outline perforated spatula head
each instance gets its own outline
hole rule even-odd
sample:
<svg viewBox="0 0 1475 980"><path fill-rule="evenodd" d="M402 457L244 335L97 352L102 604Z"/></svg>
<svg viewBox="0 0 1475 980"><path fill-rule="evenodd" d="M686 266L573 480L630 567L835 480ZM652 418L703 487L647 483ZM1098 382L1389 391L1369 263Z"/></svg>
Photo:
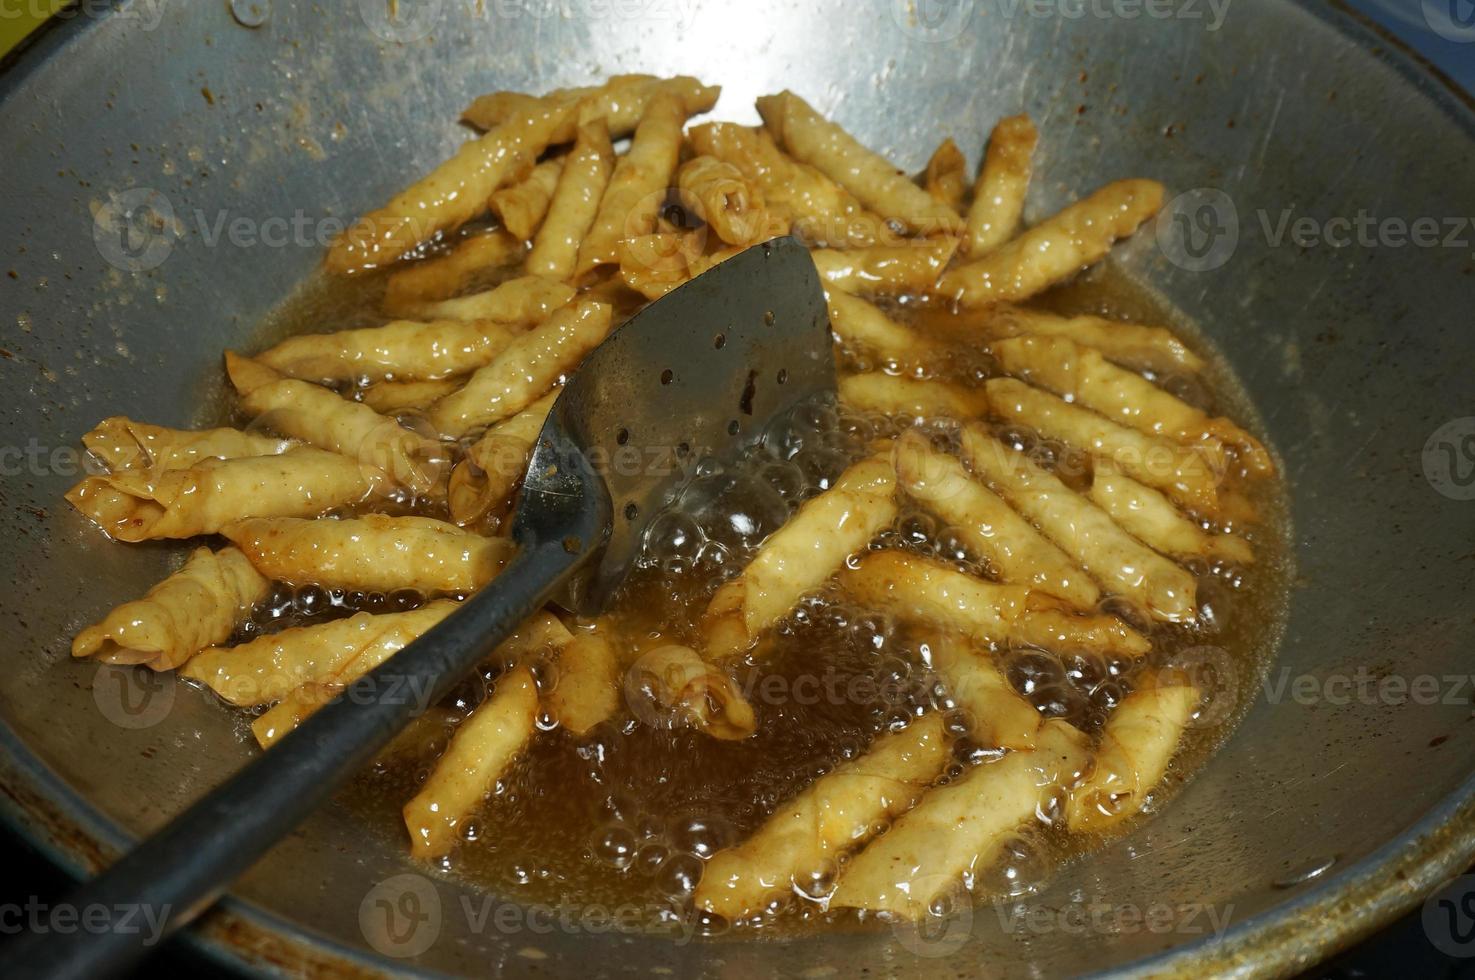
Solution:
<svg viewBox="0 0 1475 980"><path fill-rule="evenodd" d="M617 588L639 553L647 522L659 512L665 496L698 457L737 449L801 403L835 392L836 380L825 297L810 253L791 237L752 247L660 298L624 323L585 360L558 399L534 451L513 522L513 536L521 543L562 539L570 552L592 551L558 601L581 614L596 614Z"/></svg>

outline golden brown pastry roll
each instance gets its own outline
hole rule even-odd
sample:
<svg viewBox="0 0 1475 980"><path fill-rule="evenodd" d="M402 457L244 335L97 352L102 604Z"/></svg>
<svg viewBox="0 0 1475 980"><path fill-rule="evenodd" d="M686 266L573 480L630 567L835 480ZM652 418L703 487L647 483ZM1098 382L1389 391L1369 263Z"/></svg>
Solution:
<svg viewBox="0 0 1475 980"><path fill-rule="evenodd" d="M756 731L756 717L752 707L738 687L725 671L705 662L695 650L682 645L664 645L643 653L625 674L624 684L627 697L638 700L643 709L667 718L675 725L689 726L721 740L741 740Z"/></svg>
<svg viewBox="0 0 1475 980"><path fill-rule="evenodd" d="M593 224L580 247L575 274L584 276L599 266L618 261L617 248L619 242L628 238L649 234L656 230L656 217L664 203L664 192L671 186L678 161L687 110L682 99L669 93L659 93L652 98L636 130L629 151L617 159Z"/></svg>
<svg viewBox="0 0 1475 980"><path fill-rule="evenodd" d="M131 469L167 470L187 468L206 459L274 455L285 452L295 444L291 440L229 428L218 428L203 430L180 430L146 424L117 415L104 420L81 438L87 449L113 472Z"/></svg>
<svg viewBox="0 0 1475 980"><path fill-rule="evenodd" d="M856 409L917 419L930 418L947 418L965 420L981 416L988 409L988 398L983 391L938 380L919 380L877 372L868 372L845 377L839 382L840 401Z"/></svg>
<svg viewBox="0 0 1475 980"><path fill-rule="evenodd" d="M527 327L542 323L553 312L573 299L576 291L566 283L538 275L527 275L507 280L496 287L444 300L419 304L411 308L412 314L426 320L447 319L469 321L491 320L515 327Z"/></svg>
<svg viewBox="0 0 1475 980"><path fill-rule="evenodd" d="M984 383L990 407L996 416L1028 428L1045 437L1061 441L1119 469L1143 483L1164 491L1181 505L1205 516L1216 516L1219 511L1218 489L1224 469L1223 448L1217 443L1189 447L1128 428L1101 415L1012 378L995 378Z"/></svg>
<svg viewBox="0 0 1475 980"><path fill-rule="evenodd" d="M715 104L721 92L720 86L709 86L690 76L663 78L642 73L611 76L602 86L558 89L539 97L517 92L498 92L477 98L463 114L463 121L485 131L537 104L574 104L577 114L570 124L557 132L554 142L565 143L575 140L576 128L601 120L607 125L611 138L617 139L632 135L653 98L659 94L674 95L682 101L689 116L708 112Z"/></svg>
<svg viewBox="0 0 1475 980"><path fill-rule="evenodd" d="M1069 826L1073 832L1101 832L1140 811L1166 772L1183 733L1198 704L1201 692L1190 684L1160 685L1151 678L1125 698L1109 716L1094 755L1094 764L1086 780L1071 793L1067 814Z"/></svg>
<svg viewBox="0 0 1475 980"><path fill-rule="evenodd" d="M944 633L934 633L927 636L925 645L930 665L944 684L953 702L965 715L970 735L981 746L1023 750L1034 748L1043 719L1033 705L1016 691L1003 672L994 663L988 652Z"/></svg>
<svg viewBox="0 0 1475 980"><path fill-rule="evenodd" d="M895 519L897 509L894 501L895 475L888 459L873 457L850 466L830 489L804 503L787 524L769 537L743 573L718 589L701 620L707 655L718 662L745 654L766 631L791 611L803 596L824 583L843 566L847 557L865 548L872 538Z"/></svg>
<svg viewBox="0 0 1475 980"><path fill-rule="evenodd" d="M451 517L458 525L467 526L492 515L499 516L511 500L526 471L529 458L560 391L555 389L515 415L489 428L485 434L467 449L465 458L456 464L450 476L447 499Z"/></svg>
<svg viewBox="0 0 1475 980"><path fill-rule="evenodd" d="M1098 466L1094 472L1089 497L1127 532L1161 553L1181 559L1195 557L1213 560L1224 560L1243 565L1254 563L1254 553L1246 540L1233 534L1208 532L1197 523L1183 516L1164 495L1127 477L1108 466Z"/></svg>
<svg viewBox="0 0 1475 980"><path fill-rule="evenodd" d="M524 255L524 244L503 229L497 229L462 238L443 255L411 264L393 273L387 282L383 303L385 311L392 315L399 315L419 304L449 298L462 292L498 269L514 266Z"/></svg>
<svg viewBox="0 0 1475 980"><path fill-rule="evenodd" d="M1191 446L1216 447L1221 444L1233 447L1250 471L1262 475L1274 473L1274 465L1264 446L1256 438L1227 418L1216 418L1188 404L1139 375L1110 363L1100 352L1063 337L1016 337L991 344L989 348L1006 371L1119 423L1153 436L1164 437Z"/></svg>
<svg viewBox="0 0 1475 980"><path fill-rule="evenodd" d="M947 266L958 246L958 239L946 237L925 244L914 242L842 250L826 248L812 250L811 255L826 288L837 288L854 294L893 296L934 292L939 277Z"/></svg>
<svg viewBox="0 0 1475 980"><path fill-rule="evenodd" d="M923 187L933 199L956 211L960 211L967 192L966 159L953 139L947 137L937 148L929 160L923 175Z"/></svg>
<svg viewBox="0 0 1475 980"><path fill-rule="evenodd" d="M1009 752L997 761L974 766L949 784L930 789L916 806L898 819L890 831L867 846L848 864L830 901L831 908L853 908L887 912L909 919L925 918L938 898L947 894L967 875L975 877L998 861L1001 851L1019 828L1032 822L1053 796L1069 788L1077 779L1088 758L1086 736L1062 721L1050 720L1042 726L1034 750Z"/></svg>
<svg viewBox="0 0 1475 980"><path fill-rule="evenodd" d="M769 236L769 221L761 192L747 180L737 167L709 155L700 155L683 164L678 173L678 185L685 199L691 202L700 218L707 223L723 242L740 246L753 244Z"/></svg>
<svg viewBox="0 0 1475 980"><path fill-rule="evenodd" d="M1038 132L1027 114L1002 119L992 132L974 190L974 199L967 215L967 232L964 242L964 254L976 258L1014 237L1020 224L1032 171L1032 157L1038 142Z"/></svg>
<svg viewBox="0 0 1475 980"><path fill-rule="evenodd" d="M361 396L363 403L382 415L393 416L409 412L422 412L435 402L463 386L466 378L449 378L436 381L389 381L379 382L364 389Z"/></svg>
<svg viewBox="0 0 1475 980"><path fill-rule="evenodd" d="M592 634L579 634L561 648L556 665L556 683L543 699L544 706L559 725L576 735L583 735L613 716L619 708L619 666L609 643L603 636Z"/></svg>
<svg viewBox="0 0 1475 980"><path fill-rule="evenodd" d="M718 852L707 864L693 899L695 907L733 920L766 911L771 903L791 898L796 890L811 888L836 874L841 857L875 835L877 826L895 818L912 807L943 770L949 755L941 716L933 713L915 721L905 729L880 736L865 754L836 766L778 809L743 844Z"/></svg>
<svg viewBox="0 0 1475 980"><path fill-rule="evenodd" d="M328 272L339 275L358 273L391 264L422 243L456 229L485 212L491 194L501 186L530 172L535 160L577 116L576 105L539 103L511 116L483 136L463 144L451 158L378 209L356 220L330 247L325 262Z"/></svg>
<svg viewBox="0 0 1475 980"><path fill-rule="evenodd" d="M854 353L898 364L913 364L924 363L936 356L935 346L930 339L895 321L879 308L866 300L837 288L825 289L832 331L845 347Z"/></svg>
<svg viewBox="0 0 1475 980"><path fill-rule="evenodd" d="M290 628L234 647L211 647L194 656L180 673L206 685L227 702L239 706L256 706L276 701L304 684L345 684L367 673L432 628L458 607L457 601L439 600L408 612L383 614L358 613L350 617L322 624Z"/></svg>
<svg viewBox="0 0 1475 980"><path fill-rule="evenodd" d="M896 237L882 217L867 209L854 195L816 169L792 159L779 148L768 131L721 122L701 124L689 130L688 139L698 153L713 156L737 167L744 177L761 191L774 223L770 230L776 235L786 228L808 244L841 247L866 247Z"/></svg>
<svg viewBox="0 0 1475 980"><path fill-rule="evenodd" d="M525 264L527 273L567 282L574 277L580 244L594 222L614 165L615 156L605 119L597 119L580 127L577 139L559 180L542 226L539 230Z"/></svg>
<svg viewBox="0 0 1475 980"><path fill-rule="evenodd" d="M539 163L522 182L497 190L491 195L490 206L505 228L520 241L530 241L544 220L565 163L563 157L555 157Z"/></svg>
<svg viewBox="0 0 1475 980"><path fill-rule="evenodd" d="M240 409L278 431L352 459L399 485L424 495L443 482L447 466L447 451L438 441L412 431L363 404L349 400L326 388L312 383L284 377L269 367L226 351L226 366L232 382L241 394Z"/></svg>
<svg viewBox="0 0 1475 980"><path fill-rule="evenodd" d="M978 475L1092 575L1105 591L1122 596L1155 620L1179 623L1193 622L1197 615L1195 579L1186 571L1137 541L1100 509L1022 453L1010 449L976 426L967 426L963 433L963 454Z"/></svg>
<svg viewBox="0 0 1475 980"><path fill-rule="evenodd" d="M868 207L909 230L928 234L961 232L964 223L954 209L937 201L910 181L892 163L864 146L838 125L824 118L800 97L787 90L777 95L759 97L756 108L776 142L797 160L815 167L850 191Z"/></svg>
<svg viewBox="0 0 1475 980"><path fill-rule="evenodd" d="M185 538L218 532L227 524L250 517L309 517L386 492L387 480L381 472L340 454L303 446L279 455L203 461L187 469L162 472L132 471L83 480L66 498L116 540L133 542L164 538Z"/></svg>
<svg viewBox="0 0 1475 980"><path fill-rule="evenodd" d="M379 327L293 336L260 355L254 360L286 376L316 383L380 383L390 380L402 382L437 380L471 372L491 361L512 342L519 331L508 325L491 320L467 321L444 319L427 321L398 320Z"/></svg>
<svg viewBox="0 0 1475 980"><path fill-rule="evenodd" d="M492 695L458 726L447 749L416 796L402 810L414 854L423 858L439 857L451 851L459 841L467 822L516 758L522 753L535 731L538 703L536 684L529 668L521 665L498 679Z"/></svg>
<svg viewBox="0 0 1475 980"><path fill-rule="evenodd" d="M200 547L179 570L154 586L143 598L120 605L99 622L79 632L72 645L73 657L94 657L114 664L143 664L160 671L177 668L202 649L225 642L270 591L270 584L235 547L216 552Z"/></svg>
<svg viewBox="0 0 1475 980"><path fill-rule="evenodd" d="M1025 587L987 582L938 561L898 551L880 551L869 554L839 576L844 590L868 607L890 611L900 617L960 633L982 644L1011 642L1040 646L1055 650L1083 650L1110 656L1137 658L1151 650L1148 640L1112 615L1097 613L1071 613L1060 609L1056 602Z"/></svg>
<svg viewBox="0 0 1475 980"><path fill-rule="evenodd" d="M609 304L582 298L556 312L542 325L516 339L495 361L473 374L464 387L432 405L428 413L429 420L441 433L458 438L481 426L492 424L519 413L552 389L562 377L572 372L589 352L604 340L610 329L612 312Z"/></svg>
<svg viewBox="0 0 1475 980"><path fill-rule="evenodd" d="M356 519L255 518L229 524L221 530L269 579L296 585L316 584L329 589L376 592L412 589L427 595L471 593L496 576L515 550L509 538L486 538L433 518L368 514Z"/></svg>
<svg viewBox="0 0 1475 980"><path fill-rule="evenodd" d="M1109 360L1137 370L1147 370L1166 375L1175 373L1193 374L1202 370L1206 363L1169 330L1086 315L1067 318L1048 313L1007 304L988 309L985 330L990 337L1005 338L1020 336L1065 337L1082 346L1098 350Z"/></svg>
<svg viewBox="0 0 1475 980"><path fill-rule="evenodd" d="M903 433L896 445L894 460L902 489L957 532L972 552L985 559L1004 582L1024 585L1059 598L1079 609L1095 609L1101 592L1083 569L992 491L971 476L958 459L932 449L926 437L918 431Z"/></svg>
<svg viewBox="0 0 1475 980"><path fill-rule="evenodd" d="M1111 184L971 262L953 268L943 276L937 292L970 308L994 303L1023 301L1073 276L1105 257L1116 241L1127 236L1158 212L1164 200L1164 186L1149 180L1126 180Z"/></svg>

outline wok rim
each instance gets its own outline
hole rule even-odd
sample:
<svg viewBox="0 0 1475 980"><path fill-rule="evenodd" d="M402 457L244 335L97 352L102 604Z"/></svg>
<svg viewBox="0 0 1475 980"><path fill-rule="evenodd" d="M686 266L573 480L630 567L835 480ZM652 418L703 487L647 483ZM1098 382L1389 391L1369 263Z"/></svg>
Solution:
<svg viewBox="0 0 1475 980"><path fill-rule="evenodd" d="M1400 835L1295 897L1233 925L1219 937L1202 938L1095 975L1107 977L1287 976L1327 959L1403 916L1475 862L1475 776L1474 772ZM6 722L0 722L0 821L75 882L99 869L138 840L101 812L31 751ZM440 977L448 974L386 959L320 934L248 900L227 893L206 913L172 939L230 972L326 965L358 974ZM1282 0L1311 14L1367 55L1391 67L1475 140L1475 97L1406 42L1342 0ZM134 1L112 6L104 16L77 16L80 0L72 0L0 59L0 104L18 93L31 76L84 32L104 23Z"/></svg>

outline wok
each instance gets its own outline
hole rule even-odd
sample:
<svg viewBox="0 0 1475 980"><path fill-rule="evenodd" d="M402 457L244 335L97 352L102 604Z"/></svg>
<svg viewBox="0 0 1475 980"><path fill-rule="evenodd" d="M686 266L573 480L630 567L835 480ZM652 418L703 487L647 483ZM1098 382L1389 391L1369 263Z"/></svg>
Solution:
<svg viewBox="0 0 1475 980"><path fill-rule="evenodd" d="M0 565L11 587L0 601L0 777L5 815L69 869L90 872L252 754L239 721L195 691L67 660L75 630L164 574L168 549L109 546L60 499L78 473L77 438L107 413L188 426L212 394L221 348L246 341L265 312L316 267L321 237L450 153L461 136L450 122L472 96L497 88L540 90L626 70L695 74L726 87L718 115L751 121L753 97L789 86L912 170L945 134L972 151L1001 114L1033 112L1043 133L1031 220L1113 177L1152 176L1185 197L1116 255L1121 268L1194 316L1244 381L1287 465L1298 573L1280 653L1248 716L1221 752L1158 817L1100 854L1057 873L1027 920L985 905L938 934L894 929L758 943L721 937L697 942L464 912L475 890L409 864L396 822L342 802L328 806L247 875L192 940L222 960L262 968L602 974L671 970L682 976L1044 974L1120 969L1155 974L1284 974L1323 957L1411 907L1475 855L1475 740L1467 666L1475 635L1468 597L1475 588L1471 301L1474 228L1452 243L1453 222L1475 216L1475 112L1437 76L1342 9L1312 0L1209 5L820 2L401 0L398 20L381 3L131 3L77 6L9 64L0 81L0 125L9 143L0 176L0 227L4 232L0 445L5 447ZM373 921L409 889L432 926L399 944ZM1390 219L1438 221L1439 244L1398 243ZM121 230L115 218L128 210L158 217L157 226ZM1367 683L1365 677L1403 679L1404 697ZM1414 694L1422 677L1437 679L1437 697ZM1166 907L1167 930L1141 917Z"/></svg>

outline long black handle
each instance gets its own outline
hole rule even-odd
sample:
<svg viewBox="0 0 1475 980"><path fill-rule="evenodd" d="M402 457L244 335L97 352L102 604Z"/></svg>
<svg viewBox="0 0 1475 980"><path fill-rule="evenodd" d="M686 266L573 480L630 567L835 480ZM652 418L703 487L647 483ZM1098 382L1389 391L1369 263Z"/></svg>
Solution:
<svg viewBox="0 0 1475 980"><path fill-rule="evenodd" d="M166 932L179 928L210 906L229 884L330 795L351 774L374 757L420 710L440 699L469 670L549 598L589 553L552 541L525 548L496 580L431 630L369 674L354 689L378 694L338 699L317 712L284 739L67 899L73 909L135 907L164 920ZM114 929L95 933L32 933L6 949L5 976L17 978L88 978L119 973L149 953L147 930Z"/></svg>

